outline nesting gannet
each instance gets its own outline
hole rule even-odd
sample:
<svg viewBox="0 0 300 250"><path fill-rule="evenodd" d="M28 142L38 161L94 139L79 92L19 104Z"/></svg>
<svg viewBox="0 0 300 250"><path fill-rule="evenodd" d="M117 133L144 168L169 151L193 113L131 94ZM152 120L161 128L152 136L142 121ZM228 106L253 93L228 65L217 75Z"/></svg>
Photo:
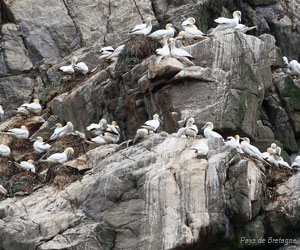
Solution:
<svg viewBox="0 0 300 250"><path fill-rule="evenodd" d="M191 24L187 24L189 25L183 26L185 33L185 37L191 39L203 39L207 38L207 35L200 31L196 26L197 25Z"/></svg>
<svg viewBox="0 0 300 250"><path fill-rule="evenodd" d="M257 28L257 26L248 27L243 24L239 24L233 28L235 29L233 30L239 31L237 32L245 33L249 31Z"/></svg>
<svg viewBox="0 0 300 250"><path fill-rule="evenodd" d="M33 102L29 104L27 103L22 104L21 107L25 108L29 113L34 114L40 114L41 110L42 110L42 106L40 104L40 100L36 98L36 99L33 100Z"/></svg>
<svg viewBox="0 0 300 250"><path fill-rule="evenodd" d="M156 49L156 56L157 54L156 60L157 64L159 64L161 60L165 57L168 57L170 54L170 50L168 44L168 39L165 35L162 40L163 46L164 47Z"/></svg>
<svg viewBox="0 0 300 250"><path fill-rule="evenodd" d="M292 71L298 74L300 74L300 64L297 62L299 61L293 60L290 62L289 63L287 57L284 56L283 59L285 64L283 65L288 68Z"/></svg>
<svg viewBox="0 0 300 250"><path fill-rule="evenodd" d="M27 139L29 136L29 132L26 126L24 125L22 125L21 128L15 128L7 130L1 132L1 134L4 134L12 136L16 138L23 139Z"/></svg>
<svg viewBox="0 0 300 250"><path fill-rule="evenodd" d="M73 132L74 128L72 123L69 120L66 125L64 127L59 123L56 124L56 129L55 129L53 134L51 136L49 140L54 140L65 135L65 134Z"/></svg>
<svg viewBox="0 0 300 250"><path fill-rule="evenodd" d="M98 124L93 123L89 125L89 126L85 129L93 135L97 136L99 135L103 135L107 128L107 123L106 119L101 119Z"/></svg>
<svg viewBox="0 0 300 250"><path fill-rule="evenodd" d="M204 134L205 138L222 138L220 139L224 140L222 136L218 133L214 131L213 130L214 127L212 122L207 122L202 128L203 131L204 129Z"/></svg>
<svg viewBox="0 0 300 250"><path fill-rule="evenodd" d="M133 141L133 144L137 143L135 142L142 139L150 138L149 137L149 133L148 129L144 128L141 128L137 130L136 135Z"/></svg>
<svg viewBox="0 0 300 250"><path fill-rule="evenodd" d="M46 160L43 160L43 162L47 162L51 163L60 164L64 163L70 158L73 153L74 155L74 149L70 147L67 148L63 151L65 152L52 154L53 155L49 156Z"/></svg>
<svg viewBox="0 0 300 250"><path fill-rule="evenodd" d="M187 137L188 138L193 137L191 138L196 138L196 136L198 133L198 129L196 125L194 124L195 122L194 118L189 118L187 121L186 127L185 134Z"/></svg>
<svg viewBox="0 0 300 250"><path fill-rule="evenodd" d="M78 136L82 139L85 139L86 137L86 135L84 133L77 130L75 132L74 130L74 135Z"/></svg>
<svg viewBox="0 0 300 250"><path fill-rule="evenodd" d="M104 134L104 137L108 140L112 142L110 143L117 143L119 141L120 137L120 130L119 126L118 126L116 121L112 121L112 123L110 126L108 123L106 131Z"/></svg>
<svg viewBox="0 0 300 250"><path fill-rule="evenodd" d="M114 52L114 48L112 46L109 46L101 48L100 52L101 56L98 58L103 59L104 59L108 57Z"/></svg>
<svg viewBox="0 0 300 250"><path fill-rule="evenodd" d="M0 144L0 156L7 157L9 156L11 152L10 148L6 145L2 144Z"/></svg>
<svg viewBox="0 0 300 250"><path fill-rule="evenodd" d="M35 152L39 153L40 154L47 152L51 147L51 145L50 145L45 142L44 142L42 137L38 136L39 137L35 138L35 141L33 145Z"/></svg>
<svg viewBox="0 0 300 250"><path fill-rule="evenodd" d="M140 24L135 26L131 32L130 30L130 34L139 35L147 35L151 32L152 28L152 19L153 18L149 17L146 19L146 23Z"/></svg>
<svg viewBox="0 0 300 250"><path fill-rule="evenodd" d="M184 61L189 63L190 64L194 65L194 63L193 63L187 58L193 58L193 56L191 54L184 50L179 48L176 48L175 43L175 39L173 38L170 39L171 45L170 55L175 58L179 59L183 59Z"/></svg>
<svg viewBox="0 0 300 250"><path fill-rule="evenodd" d="M203 141L201 141L193 148L191 148L191 150L195 150L195 154L196 153L198 157L206 157L207 154L209 150L207 143Z"/></svg>
<svg viewBox="0 0 300 250"><path fill-rule="evenodd" d="M214 20L219 25L211 32L214 33L218 31L227 29L231 28L235 28L239 23L241 20L241 12L239 11L234 11L233 14L233 19L222 17L220 17Z"/></svg>
<svg viewBox="0 0 300 250"><path fill-rule="evenodd" d="M76 63L74 66L73 67L75 71L80 73L84 75L88 73L89 72L88 65L87 67L86 63L82 62L78 62L80 63ZM76 62L79 60L77 59L76 59Z"/></svg>
<svg viewBox="0 0 300 250"><path fill-rule="evenodd" d="M239 144L233 136L229 136L225 141L225 145L227 145L231 147L232 148L236 148L234 149L238 150Z"/></svg>
<svg viewBox="0 0 300 250"><path fill-rule="evenodd" d="M240 140L240 136L239 135L235 135L234 137L236 142L237 147L237 151L241 154L243 154L243 152L241 148Z"/></svg>
<svg viewBox="0 0 300 250"><path fill-rule="evenodd" d="M118 58L123 49L124 49L125 45L124 44L119 46L118 46L111 55L106 58L108 60L116 61Z"/></svg>
<svg viewBox="0 0 300 250"><path fill-rule="evenodd" d="M184 27L189 25L190 24L195 24L195 22L196 22L194 17L190 17L188 18L183 22L182 23L183 28Z"/></svg>
<svg viewBox="0 0 300 250"><path fill-rule="evenodd" d="M30 159L27 161L23 161L19 163L18 162L14 162L15 166L22 170L30 171L34 173L36 172L35 165L33 163L34 161Z"/></svg>
<svg viewBox="0 0 300 250"><path fill-rule="evenodd" d="M17 114L21 115L22 116L29 116L30 114L30 112L24 107L21 106L17 108L16 113Z"/></svg>
<svg viewBox="0 0 300 250"><path fill-rule="evenodd" d="M158 114L154 114L153 116L153 120L149 120L145 122L143 126L141 126L141 128L145 128L149 131L153 131L155 132L158 128L160 125L159 116Z"/></svg>
<svg viewBox="0 0 300 250"><path fill-rule="evenodd" d="M250 144L250 139L246 137L240 139L243 141L241 143L241 148L245 154L246 154L254 158L262 161L268 165L271 165L264 159L262 154L258 148Z"/></svg>
<svg viewBox="0 0 300 250"><path fill-rule="evenodd" d="M78 60L79 59L75 56L74 55L71 59L71 65L63 66L62 65L59 69L65 73L69 74L73 74L75 71L74 72L74 67Z"/></svg>
<svg viewBox="0 0 300 250"><path fill-rule="evenodd" d="M181 39L185 38L185 31L180 31L176 37L175 36L175 40Z"/></svg>
<svg viewBox="0 0 300 250"><path fill-rule="evenodd" d="M4 195L5 197L8 193L8 192L0 183L0 193Z"/></svg>
<svg viewBox="0 0 300 250"><path fill-rule="evenodd" d="M166 36L168 38L173 38L174 36L175 30L174 26L170 23L169 23L164 27L167 29L161 29L154 32L148 35L150 37L155 39L159 39L159 40Z"/></svg>

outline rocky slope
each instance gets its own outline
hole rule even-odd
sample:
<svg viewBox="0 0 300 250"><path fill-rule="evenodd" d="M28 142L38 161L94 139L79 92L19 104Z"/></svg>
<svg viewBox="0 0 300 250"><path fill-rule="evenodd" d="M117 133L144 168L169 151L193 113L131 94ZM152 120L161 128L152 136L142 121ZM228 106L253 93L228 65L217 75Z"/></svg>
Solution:
<svg viewBox="0 0 300 250"><path fill-rule="evenodd" d="M64 165L50 169L44 164L38 163L38 176L21 172L13 167L10 159L0 159L1 181L10 192L0 203L0 250L35 249L39 250L62 249L225 249L266 248L277 249L284 244L263 244L257 239L299 239L300 197L299 172L265 166L236 152L217 140L207 141L210 149L207 159L198 159L190 148L203 139L190 140L168 136L178 130L177 120L193 116L199 128L208 121L214 122L217 131L224 136L238 134L249 136L253 142L264 151L274 141L284 149L284 158L289 161L289 155L299 152L300 127L299 118L300 89L299 77L287 74L281 70L283 54L292 59L300 59L300 31L299 1L267 0L227 1L203 0L187 1L115 1L69 0L58 1L21 1L1 0L0 101L6 112L1 129L16 127L23 123L30 127L30 135L42 134L49 139L49 128L57 122L73 121L76 130L85 131L86 126L104 117L109 121L116 120L121 128L123 141L133 138L137 128L154 113L158 113L162 119L161 133L128 148L127 143L94 147L71 135L52 144L53 153L71 145L76 148L74 158ZM221 15L229 15L235 9L242 10L242 22L248 25L258 25L258 29L248 36L237 32L209 38L191 45L186 48L195 58L195 66L188 66L173 58L164 59L158 67L154 62L153 52L158 45L149 38L135 38L126 42L125 50L115 67L99 59L99 49L105 45L119 45L127 40L129 30L148 16L154 18L154 29L172 21L179 31L182 20L189 16L195 16L200 29L206 31L213 26L213 19ZM74 54L96 71L85 76L69 77L58 71ZM44 109L42 117L15 118L13 109L34 97L41 98ZM11 145L15 160L38 159L29 141L17 141L1 135L0 142ZM40 129L46 119L47 124Z"/></svg>

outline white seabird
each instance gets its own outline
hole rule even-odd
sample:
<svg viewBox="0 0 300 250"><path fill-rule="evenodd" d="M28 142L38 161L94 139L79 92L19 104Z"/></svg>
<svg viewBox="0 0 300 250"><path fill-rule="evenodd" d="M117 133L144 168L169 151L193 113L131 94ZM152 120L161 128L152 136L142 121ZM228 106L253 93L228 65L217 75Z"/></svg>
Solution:
<svg viewBox="0 0 300 250"><path fill-rule="evenodd" d="M15 166L22 170L30 171L34 173L36 172L36 169L34 163L33 165L34 161L30 159L27 161L23 161L19 163L18 162L14 162Z"/></svg>
<svg viewBox="0 0 300 250"><path fill-rule="evenodd" d="M139 35L147 35L151 32L152 28L152 19L153 18L149 17L146 19L146 23L140 24L135 26L131 32L130 30L130 34Z"/></svg>
<svg viewBox="0 0 300 250"><path fill-rule="evenodd" d="M222 136L218 133L214 131L213 130L214 127L212 122L207 122L202 128L203 131L204 129L204 137L207 138L222 138L220 139L224 140Z"/></svg>
<svg viewBox="0 0 300 250"><path fill-rule="evenodd" d="M108 57L114 52L114 48L112 46L109 46L101 48L100 52L101 56L98 58L103 59L104 59Z"/></svg>
<svg viewBox="0 0 300 250"><path fill-rule="evenodd" d="M232 136L227 137L227 140L225 141L225 145L229 145L231 147L236 149L238 153L242 154L243 152L241 148L240 142L240 138L239 135L235 135L234 137Z"/></svg>
<svg viewBox="0 0 300 250"><path fill-rule="evenodd" d="M40 104L40 100L36 98L37 99L34 99L32 103L29 104L27 103L22 104L21 107L25 108L29 113L34 114L40 114L40 113L42 109L42 108Z"/></svg>
<svg viewBox="0 0 300 250"><path fill-rule="evenodd" d="M0 193L4 195L5 197L8 193L8 192L0 183Z"/></svg>
<svg viewBox="0 0 300 250"><path fill-rule="evenodd" d="M30 112L24 107L21 106L17 108L16 113L17 114L21 115L22 116L29 116L30 114ZM30 104L26 103L24 104L28 104L28 105Z"/></svg>
<svg viewBox="0 0 300 250"><path fill-rule="evenodd" d="M187 58L191 58L192 60L193 56L191 54L184 50L179 48L176 48L175 43L175 39L173 38L170 39L171 44L171 48L170 55L175 58L180 59L178 60L182 59L186 62L187 62L192 65L194 65L194 63L193 63Z"/></svg>
<svg viewBox="0 0 300 250"><path fill-rule="evenodd" d="M91 139L91 141L97 144L101 144L100 145L113 143L114 144L118 142L120 138L120 131L119 127L115 121L113 121L111 125L109 124L108 123L107 128L103 135L100 135L96 137Z"/></svg>
<svg viewBox="0 0 300 250"><path fill-rule="evenodd" d="M220 17L214 20L219 25L211 32L214 33L218 31L227 29L231 28L235 28L239 23L241 20L241 12L239 11L234 11L233 14L233 19L222 17Z"/></svg>
<svg viewBox="0 0 300 250"><path fill-rule="evenodd" d="M153 116L153 120L149 120L145 122L143 126L141 126L141 128L145 128L149 131L151 131L155 132L158 128L160 125L159 116L158 114L154 114Z"/></svg>
<svg viewBox="0 0 300 250"><path fill-rule="evenodd" d="M157 55L156 60L157 64L159 64L161 60L165 57L168 57L170 55L170 51L168 43L168 39L165 35L162 40L163 46L164 47L156 49L156 53Z"/></svg>
<svg viewBox="0 0 300 250"><path fill-rule="evenodd" d="M189 138L191 137L195 139L197 134L198 134L198 129L196 125L194 124L195 122L194 118L192 117L187 120L187 121L185 133L186 137Z"/></svg>
<svg viewBox="0 0 300 250"><path fill-rule="evenodd" d="M289 63L287 57L284 56L283 59L285 64L283 65L288 68L292 71L298 74L300 74L300 64L297 62L299 61L293 60L290 62Z"/></svg>
<svg viewBox="0 0 300 250"><path fill-rule="evenodd" d="M63 151L65 152L52 154L51 156L50 156L45 160L42 161L45 162L59 164L65 163L68 159L69 158L70 158L73 153L74 155L74 149L70 147L67 148Z"/></svg>
<svg viewBox="0 0 300 250"><path fill-rule="evenodd" d="M29 132L26 126L24 125L22 125L21 128L15 128L7 130L1 132L1 134L4 134L12 136L16 138L23 139L27 139L29 136Z"/></svg>
<svg viewBox="0 0 300 250"><path fill-rule="evenodd" d="M78 59L76 56L72 57L77 59L75 59L76 63L77 64L73 65L73 67L75 71L80 73L84 75L88 73L89 72L88 65L87 67L86 63L82 62L77 63Z"/></svg>
<svg viewBox="0 0 300 250"><path fill-rule="evenodd" d="M56 129L55 129L53 134L51 136L49 140L54 140L67 134L68 133L69 133L73 132L74 128L73 125L69 120L66 125L64 127L59 123L56 124Z"/></svg>
<svg viewBox="0 0 300 250"><path fill-rule="evenodd" d="M174 26L170 23L169 23L164 27L167 29L161 29L154 32L148 35L150 37L155 39L159 39L159 40L166 36L168 38L173 38L174 36L175 30Z"/></svg>
<svg viewBox="0 0 300 250"><path fill-rule="evenodd" d="M125 46L124 44L119 46L118 46L111 55L110 55L105 59L115 61L119 58L120 53L121 53Z"/></svg>
<svg viewBox="0 0 300 250"><path fill-rule="evenodd" d="M196 22L194 17L190 17L188 18L183 22L182 23L183 29L186 25L187 26L190 24L195 24L195 22Z"/></svg>
<svg viewBox="0 0 300 250"><path fill-rule="evenodd" d="M2 105L0 105L0 116L3 116L4 115L4 111L2 107Z"/></svg>
<svg viewBox="0 0 300 250"><path fill-rule="evenodd" d="M192 24L188 24L188 25L183 26L185 33L185 37L191 39L206 39L207 37L207 35L200 31L196 26L197 25Z"/></svg>
<svg viewBox="0 0 300 250"><path fill-rule="evenodd" d="M240 139L243 141L241 143L241 148L245 154L246 154L252 157L261 161L262 161L268 165L270 165L264 158L262 154L258 148L250 144L250 139L246 137Z"/></svg>
<svg viewBox="0 0 300 250"><path fill-rule="evenodd" d="M71 64L66 66L61 66L59 69L65 73L69 74L73 74L75 71L74 72L74 67L78 60L79 59L75 56L74 55L71 59Z"/></svg>
<svg viewBox="0 0 300 250"><path fill-rule="evenodd" d="M85 129L93 135L97 136L99 135L103 135L107 128L107 123L106 119L101 119L98 124L93 123L89 125L89 126Z"/></svg>
<svg viewBox="0 0 300 250"><path fill-rule="evenodd" d="M0 144L0 156L7 157L9 156L11 152L10 148L6 145L2 144Z"/></svg>
<svg viewBox="0 0 300 250"><path fill-rule="evenodd" d="M46 143L47 142L44 142L42 137L38 136L35 141L33 145L35 152L39 153L40 154L47 152L51 147L51 145Z"/></svg>
<svg viewBox="0 0 300 250"><path fill-rule="evenodd" d="M202 140L193 148L191 148L191 150L195 150L195 154L196 153L198 157L206 157L209 150L207 143L207 141Z"/></svg>
<svg viewBox="0 0 300 250"><path fill-rule="evenodd" d="M235 29L233 30L239 31L237 32L245 33L249 31L257 28L257 26L254 26L250 27L246 26L243 24L239 24L233 28Z"/></svg>

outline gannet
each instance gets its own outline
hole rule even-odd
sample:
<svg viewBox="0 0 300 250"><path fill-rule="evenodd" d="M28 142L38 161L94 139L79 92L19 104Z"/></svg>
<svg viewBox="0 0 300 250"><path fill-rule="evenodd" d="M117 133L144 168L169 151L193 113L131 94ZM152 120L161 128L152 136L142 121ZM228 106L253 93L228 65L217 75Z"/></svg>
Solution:
<svg viewBox="0 0 300 250"><path fill-rule="evenodd" d="M7 157L9 156L11 152L10 148L6 145L2 144L0 144L0 156Z"/></svg>
<svg viewBox="0 0 300 250"><path fill-rule="evenodd" d="M78 136L82 139L85 139L86 137L86 135L84 133L77 130L74 132L74 135Z"/></svg>
<svg viewBox="0 0 300 250"><path fill-rule="evenodd" d="M175 36L175 40L182 39L185 37L185 31L180 31L176 37Z"/></svg>
<svg viewBox="0 0 300 250"><path fill-rule="evenodd" d="M104 59L110 56L114 51L113 47L112 46L109 46L101 48L100 52L101 56L98 58L103 59Z"/></svg>
<svg viewBox="0 0 300 250"><path fill-rule="evenodd" d="M71 65L63 66L62 65L59 69L65 73L69 74L73 74L75 71L74 72L74 67L78 60L79 59L75 56L74 55L71 59Z"/></svg>
<svg viewBox="0 0 300 250"><path fill-rule="evenodd" d="M246 154L256 159L260 160L269 165L270 165L269 163L265 161L262 154L258 148L250 144L250 139L246 137L240 139L243 141L241 143L241 148L245 154Z"/></svg>
<svg viewBox="0 0 300 250"><path fill-rule="evenodd" d="M0 183L0 193L4 195L5 196L9 193L7 191Z"/></svg>
<svg viewBox="0 0 300 250"><path fill-rule="evenodd" d="M56 124L56 129L55 129L53 134L51 136L49 140L54 140L65 135L65 134L73 132L74 127L73 126L73 125L69 120L66 125L64 127L59 123Z"/></svg>
<svg viewBox="0 0 300 250"><path fill-rule="evenodd" d="M21 115L22 116L29 116L30 114L30 112L24 107L21 106L17 108L16 113L17 114Z"/></svg>
<svg viewBox="0 0 300 250"><path fill-rule="evenodd" d="M263 158L265 159L270 163L278 167L279 165L278 166L278 161L275 159L273 150L272 148L268 148L267 151L268 152L263 152L262 155Z"/></svg>
<svg viewBox="0 0 300 250"><path fill-rule="evenodd" d="M82 62L78 62L80 63L77 63L74 65L73 66L73 67L75 71L80 73L84 75L88 73L89 72L88 65L87 67L86 63ZM79 60L77 59L76 59L76 62Z"/></svg>
<svg viewBox="0 0 300 250"><path fill-rule="evenodd" d="M157 64L159 64L161 60L165 57L168 57L170 54L170 50L168 44L168 39L165 35L163 38L162 44L163 42L163 47L161 48L156 49L156 56L157 54L156 60Z"/></svg>
<svg viewBox="0 0 300 250"><path fill-rule="evenodd" d="M193 148L191 148L191 150L195 150L195 154L196 153L198 157L206 157L207 154L209 150L207 143L203 141L201 141Z"/></svg>
<svg viewBox="0 0 300 250"><path fill-rule="evenodd" d="M158 128L160 125L159 116L158 114L154 114L153 116L153 120L149 120L145 122L143 126L141 126L141 128L145 128L149 131L153 131L155 132Z"/></svg>
<svg viewBox="0 0 300 250"><path fill-rule="evenodd" d="M258 27L256 26L248 27L243 24L238 24L238 25L234 27L234 30L238 31L242 33L245 33Z"/></svg>
<svg viewBox="0 0 300 250"><path fill-rule="evenodd" d="M34 161L30 159L27 161L23 161L19 163L18 162L14 162L15 166L22 170L30 171L34 173L36 172L35 165L33 163Z"/></svg>
<svg viewBox="0 0 300 250"><path fill-rule="evenodd" d="M194 65L195 64L191 62L188 58L193 58L193 56L191 54L184 50L179 48L176 48L175 43L175 39L173 38L170 39L171 44L171 48L170 53L171 56L178 59L182 59L190 64Z"/></svg>
<svg viewBox="0 0 300 250"><path fill-rule="evenodd" d="M43 162L47 162L51 163L60 164L64 163L70 158L73 153L74 155L74 149L70 147L67 148L63 151L65 152L52 154L53 155L49 156L46 160L43 160Z"/></svg>
<svg viewBox="0 0 300 250"><path fill-rule="evenodd" d="M182 27L184 27L185 35L186 38L195 39L203 39L207 38L207 35L202 32L193 24L189 24L184 26Z"/></svg>
<svg viewBox="0 0 300 250"><path fill-rule="evenodd" d="M123 49L124 49L125 45L124 44L119 46L118 46L111 55L106 58L107 60L111 60L113 61L117 60L119 56Z"/></svg>
<svg viewBox="0 0 300 250"><path fill-rule="evenodd" d="M39 153L40 154L47 152L51 147L51 145L50 145L45 142L44 142L42 137L38 136L39 137L35 138L35 141L33 145L35 152Z"/></svg>
<svg viewBox="0 0 300 250"><path fill-rule="evenodd" d="M291 166L292 168L296 170L300 170L300 156L297 156L294 160Z"/></svg>
<svg viewBox="0 0 300 250"><path fill-rule="evenodd" d="M194 118L189 118L187 121L186 127L185 134L189 139L191 137L195 139L197 134L198 134L198 129L196 125L193 123L195 122Z"/></svg>
<svg viewBox="0 0 300 250"><path fill-rule="evenodd" d="M236 148L234 149L238 150L238 147L239 145L236 140L233 136L229 136L225 141L225 145L227 145L231 147L232 148Z"/></svg>
<svg viewBox="0 0 300 250"><path fill-rule="evenodd" d="M284 56L283 59L285 64L283 65L288 68L294 72L298 74L300 74L300 64L297 62L299 61L293 60L290 62L289 63L287 57Z"/></svg>
<svg viewBox="0 0 300 250"><path fill-rule="evenodd" d="M112 123L110 126L108 123L106 131L104 134L104 137L109 141L111 141L111 143L117 143L119 141L120 137L120 130L119 126L118 126L116 121L112 121Z"/></svg>
<svg viewBox="0 0 300 250"><path fill-rule="evenodd" d="M3 116L4 115L4 111L2 107L2 105L0 105L0 116Z"/></svg>
<svg viewBox="0 0 300 250"><path fill-rule="evenodd" d="M213 31L212 33L215 33L217 31L223 30L231 28L235 28L239 23L241 20L241 12L239 11L234 11L233 14L233 19L222 17L220 17L214 20L218 25Z"/></svg>
<svg viewBox="0 0 300 250"><path fill-rule="evenodd" d="M240 136L239 135L235 135L234 137L236 142L237 147L237 151L241 154L243 154L244 153L241 148L240 140Z"/></svg>
<svg viewBox="0 0 300 250"><path fill-rule="evenodd" d="M22 104L21 107L25 108L29 113L34 114L40 114L40 113L42 109L42 108L39 102L41 101L37 98L33 100L33 102L29 104L27 103Z"/></svg>
<svg viewBox="0 0 300 250"><path fill-rule="evenodd" d="M213 127L214 127L212 122L207 122L202 128L203 131L204 129L204 134L205 138L222 138L220 139L224 140L222 136L218 133L214 131L213 132Z"/></svg>
<svg viewBox="0 0 300 250"><path fill-rule="evenodd" d="M107 123L106 119L101 119L98 124L93 123L89 125L86 129L87 131L96 136L101 135L103 135L107 128Z"/></svg>
<svg viewBox="0 0 300 250"><path fill-rule="evenodd" d="M23 139L27 139L29 136L29 132L26 126L24 125L22 125L21 128L15 128L7 130L1 132L1 134L4 134L12 136L16 138Z"/></svg>
<svg viewBox="0 0 300 250"><path fill-rule="evenodd" d="M168 38L173 38L174 36L175 31L174 26L170 23L169 23L164 27L167 29L161 29L154 32L148 35L150 37L155 39L159 39L159 40L166 36Z"/></svg>
<svg viewBox="0 0 300 250"><path fill-rule="evenodd" d="M185 27L183 26L188 26L190 24L195 24L195 18L194 17L190 17L188 18L183 22L182 23L183 28Z"/></svg>
<svg viewBox="0 0 300 250"><path fill-rule="evenodd" d="M149 138L149 130L145 128L141 128L137 130L136 135L133 141L133 144L135 144L137 140Z"/></svg>
<svg viewBox="0 0 300 250"><path fill-rule="evenodd" d="M152 19L153 18L149 17L146 19L146 23L140 24L135 26L131 32L130 33L130 34L139 35L147 35L151 32L152 28Z"/></svg>

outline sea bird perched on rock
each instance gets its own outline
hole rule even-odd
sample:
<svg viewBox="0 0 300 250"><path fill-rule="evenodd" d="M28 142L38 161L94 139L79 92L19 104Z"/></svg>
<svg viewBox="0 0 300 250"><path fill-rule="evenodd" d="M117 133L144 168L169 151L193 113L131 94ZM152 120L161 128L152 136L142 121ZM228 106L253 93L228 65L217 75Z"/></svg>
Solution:
<svg viewBox="0 0 300 250"><path fill-rule="evenodd" d="M1 119L4 114L4 111L2 107L2 105L0 105L0 117Z"/></svg>
<svg viewBox="0 0 300 250"><path fill-rule="evenodd" d="M212 32L212 34L218 31L225 30L225 29L234 28L238 25L241 20L241 12L239 11L234 11L233 14L233 19L222 17L220 17L214 20L218 25Z"/></svg>
<svg viewBox="0 0 300 250"><path fill-rule="evenodd" d="M139 35L147 35L151 32L152 28L152 19L151 17L147 17L146 22L147 23L140 24L135 26L131 32L130 33L130 34Z"/></svg>
<svg viewBox="0 0 300 250"><path fill-rule="evenodd" d="M241 143L241 149L242 149L244 153L248 155L265 163L270 166L270 165L264 158L262 154L258 148L250 144L250 139L246 137L240 139L243 141Z"/></svg>
<svg viewBox="0 0 300 250"><path fill-rule="evenodd" d="M189 138L191 137L195 139L197 134L198 134L198 129L196 125L193 123L195 123L195 119L192 117L187 120L187 121L185 133L186 137Z"/></svg>
<svg viewBox="0 0 300 250"><path fill-rule="evenodd" d="M22 125L21 128L14 128L7 130L2 131L1 134L4 134L9 135L16 138L23 139L27 139L29 136L29 132L26 126L24 125Z"/></svg>
<svg viewBox="0 0 300 250"><path fill-rule="evenodd" d="M236 149L238 153L241 153L242 155L243 152L241 148L240 141L239 143L240 138L239 135L235 135L234 137L232 136L227 137L227 139L225 141L225 145L227 145L231 147Z"/></svg>
<svg viewBox="0 0 300 250"><path fill-rule="evenodd" d="M300 64L297 62L299 61L293 60L290 62L289 63L287 57L284 56L283 58L284 62L284 66L282 67L285 67L289 69L295 73L298 74L300 74Z"/></svg>
<svg viewBox="0 0 300 250"><path fill-rule="evenodd" d="M29 161L23 161L19 163L18 162L14 162L15 166L22 170L30 171L34 173L36 172L36 169L34 163L33 165L34 161L31 159L27 160Z"/></svg>
<svg viewBox="0 0 300 250"><path fill-rule="evenodd" d="M208 153L209 149L208 145L207 144L207 140L203 139L204 140L200 140L200 142L196 144L197 145L190 149L193 150L194 150L197 155L197 157L202 158L202 157L206 157Z"/></svg>
<svg viewBox="0 0 300 250"><path fill-rule="evenodd" d="M224 140L222 136L218 133L214 131L213 130L214 127L212 122L207 122L202 128L203 131L204 129L204 137L207 138L222 138L220 139Z"/></svg>
<svg viewBox="0 0 300 250"><path fill-rule="evenodd" d="M103 135L107 128L107 123L106 119L104 119L102 118L99 122L98 124L93 123L89 125L89 126L85 129L93 135L95 136L102 135Z"/></svg>
<svg viewBox="0 0 300 250"><path fill-rule="evenodd" d="M300 156L297 156L294 160L291 166L293 170L300 170Z"/></svg>
<svg viewBox="0 0 300 250"><path fill-rule="evenodd" d="M153 116L153 120L149 120L145 122L143 126L140 127L143 128L144 128L148 130L148 131L152 131L155 132L158 128L160 125L159 115L158 114L154 114Z"/></svg>
<svg viewBox="0 0 300 250"><path fill-rule="evenodd" d="M108 60L117 61L121 52L122 52L125 46L124 44L119 46L118 46L111 55L109 55L106 59Z"/></svg>
<svg viewBox="0 0 300 250"><path fill-rule="evenodd" d="M188 58L193 59L193 56L191 54L184 50L179 48L176 48L175 43L175 39L173 38L170 39L171 44L171 48L170 53L171 56L177 59L182 60L185 62L186 62L191 65L195 65Z"/></svg>
<svg viewBox="0 0 300 250"><path fill-rule="evenodd" d="M183 26L185 33L185 37L191 39L206 39L207 37L207 35L200 31L196 26L197 25L192 24L188 24L188 25Z"/></svg>
<svg viewBox="0 0 300 250"><path fill-rule="evenodd" d="M161 48L156 49L156 56L157 54L156 61L158 65L160 62L164 57L168 57L170 54L170 50L168 44L168 40L167 36L164 36L162 41L163 45L163 47Z"/></svg>
<svg viewBox="0 0 300 250"><path fill-rule="evenodd" d="M148 35L149 37L160 40L161 39L166 36L168 38L173 38L174 36L175 30L174 26L170 23L168 23L165 28L167 29L161 29L154 32Z"/></svg>
<svg viewBox="0 0 300 250"><path fill-rule="evenodd" d="M7 196L8 192L0 183L0 194L5 195L3 196Z"/></svg>
<svg viewBox="0 0 300 250"><path fill-rule="evenodd" d="M80 63L76 63L73 67L75 71L84 75L85 75L89 72L88 65L87 67L86 63L82 62L78 62ZM78 61L78 59L75 60Z"/></svg>
<svg viewBox="0 0 300 250"><path fill-rule="evenodd" d="M0 144L0 156L7 157L9 156L11 152L10 148L6 145L2 144Z"/></svg>
<svg viewBox="0 0 300 250"><path fill-rule="evenodd" d="M56 124L56 129L55 129L53 134L51 136L49 140L54 140L65 135L65 134L73 132L74 128L72 123L69 120L66 125L64 127L59 123Z"/></svg>
<svg viewBox="0 0 300 250"><path fill-rule="evenodd" d="M74 72L74 67L78 60L79 59L75 56L74 55L71 59L71 64L66 66L62 66L58 69L64 72L65 73L69 74L73 74L75 71Z"/></svg>
<svg viewBox="0 0 300 250"><path fill-rule="evenodd" d="M235 29L233 30L239 31L237 32L245 33L249 31L257 28L257 26L248 27L243 24L239 24L233 28Z"/></svg>
<svg viewBox="0 0 300 250"><path fill-rule="evenodd" d="M15 112L17 114L21 115L22 117L25 116L26 117L30 115L30 112L24 107L20 106L20 108L19 106Z"/></svg>
<svg viewBox="0 0 300 250"><path fill-rule="evenodd" d="M101 56L98 58L103 59L104 59L108 57L114 52L114 48L112 46L109 46L101 48L100 52Z"/></svg>
<svg viewBox="0 0 300 250"><path fill-rule="evenodd" d="M196 21L194 17L190 17L188 18L183 22L182 23L182 24L183 29L186 25L187 26L191 24L195 24Z"/></svg>
<svg viewBox="0 0 300 250"><path fill-rule="evenodd" d="M35 152L41 154L47 152L51 147L52 146L43 141L43 138L40 136L39 136L34 139L35 141L33 145Z"/></svg>
<svg viewBox="0 0 300 250"><path fill-rule="evenodd" d="M51 163L57 164L61 164L66 162L74 153L74 149L72 147L68 147L61 153L57 153L53 154L46 159L41 161Z"/></svg>
<svg viewBox="0 0 300 250"><path fill-rule="evenodd" d="M37 99L34 99L32 103L28 104L28 103L21 104L23 105L20 106L27 110L30 114L40 114L40 113L42 109L41 105L40 104L40 100L36 98Z"/></svg>

